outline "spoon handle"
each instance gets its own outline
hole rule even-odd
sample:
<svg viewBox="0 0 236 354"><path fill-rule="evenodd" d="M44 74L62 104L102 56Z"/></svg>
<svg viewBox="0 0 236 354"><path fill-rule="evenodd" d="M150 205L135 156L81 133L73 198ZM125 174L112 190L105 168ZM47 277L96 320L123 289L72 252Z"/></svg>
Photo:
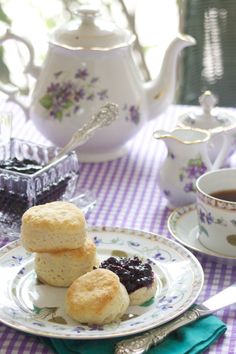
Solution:
<svg viewBox="0 0 236 354"><path fill-rule="evenodd" d="M50 160L48 164L54 162L72 150L86 142L98 128L110 125L113 121L117 119L119 111L118 109L118 105L114 103L107 103L101 107L98 112L94 114L88 122L87 122L73 134L71 140L67 143L65 147L61 149L57 156Z"/></svg>

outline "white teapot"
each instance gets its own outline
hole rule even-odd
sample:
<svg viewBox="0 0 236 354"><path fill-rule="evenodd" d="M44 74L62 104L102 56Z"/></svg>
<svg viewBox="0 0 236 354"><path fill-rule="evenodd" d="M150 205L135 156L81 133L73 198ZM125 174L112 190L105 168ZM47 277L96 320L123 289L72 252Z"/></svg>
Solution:
<svg viewBox="0 0 236 354"><path fill-rule="evenodd" d="M159 77L151 82L143 82L132 56L132 45L135 40L135 36L127 30L121 29L112 22L103 20L98 10L86 8L78 10L78 19L69 23L55 32L49 43L49 49L42 68L36 67L34 63L34 50L29 41L9 32L0 39L0 43L9 39L15 39L24 43L28 48L30 55L30 59L25 71L35 77L37 81L32 96L30 107L27 111L39 131L55 145L62 146L68 142L75 131L83 125L86 121L100 106L108 101L119 105L119 119L110 126L99 130L90 140L80 147L80 160L93 162L109 160L122 156L127 150L127 144L139 131L147 121L158 116L172 101L175 91L177 57L181 50L186 47L196 43L192 37L185 35L178 35L169 46L165 55ZM9 95L8 99L16 102L15 95L6 91Z"/></svg>

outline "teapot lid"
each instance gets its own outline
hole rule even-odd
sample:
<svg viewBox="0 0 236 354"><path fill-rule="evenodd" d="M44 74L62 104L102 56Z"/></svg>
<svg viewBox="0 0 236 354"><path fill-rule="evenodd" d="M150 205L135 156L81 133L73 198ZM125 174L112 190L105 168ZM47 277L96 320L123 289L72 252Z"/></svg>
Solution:
<svg viewBox="0 0 236 354"><path fill-rule="evenodd" d="M182 126L187 126L194 127L207 130L214 132L214 130L218 131L219 128L229 128L236 123L236 119L232 116L222 111L217 110L215 107L218 101L217 98L211 91L207 90L199 97L199 101L202 111L200 114L196 112L192 112L182 115L178 120L178 124Z"/></svg>
<svg viewBox="0 0 236 354"><path fill-rule="evenodd" d="M51 43L64 48L75 50L81 49L98 50L107 50L127 46L134 42L135 36L130 31L120 28L113 22L103 19L99 10L94 8L86 7L80 7L77 11L78 19L70 22L58 29L54 34Z"/></svg>

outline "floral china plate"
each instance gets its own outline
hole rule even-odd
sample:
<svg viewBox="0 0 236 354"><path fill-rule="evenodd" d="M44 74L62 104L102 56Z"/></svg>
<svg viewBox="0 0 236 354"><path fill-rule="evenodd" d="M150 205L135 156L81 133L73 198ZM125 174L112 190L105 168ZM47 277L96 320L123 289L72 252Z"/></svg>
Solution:
<svg viewBox="0 0 236 354"><path fill-rule="evenodd" d="M201 265L192 253L177 243L164 237L146 232L125 229L105 227L94 227L89 229L89 234L96 244L99 259L103 260L112 255L131 257L136 255L149 261L158 278L158 287L155 297L141 306L130 306L120 322L100 326L96 325L90 326L78 323L69 318L64 311L64 300L66 289L48 286L39 282L34 270L34 254L27 252L21 245L20 241L15 241L0 250L0 276L1 280L0 297L0 321L9 326L28 333L57 338L82 339L90 339L116 337L137 333L160 325L178 316L191 306L199 295L203 285L204 277Z"/></svg>
<svg viewBox="0 0 236 354"><path fill-rule="evenodd" d="M186 206L175 209L170 215L168 219L168 227L169 231L175 240L179 242L190 249L201 253L206 255L223 259L228 260L236 261L236 257L227 256L223 254L220 254L216 252L212 251L204 246L200 241L198 237L198 226L196 204L191 204Z"/></svg>

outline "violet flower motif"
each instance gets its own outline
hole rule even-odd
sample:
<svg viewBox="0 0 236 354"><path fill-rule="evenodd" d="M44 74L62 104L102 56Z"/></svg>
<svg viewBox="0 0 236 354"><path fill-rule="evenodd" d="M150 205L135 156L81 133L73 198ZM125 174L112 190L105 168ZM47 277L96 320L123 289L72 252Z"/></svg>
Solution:
<svg viewBox="0 0 236 354"><path fill-rule="evenodd" d="M194 179L196 176L196 171L197 173L196 166L194 165L187 167L186 171L187 173L187 177L190 179Z"/></svg>
<svg viewBox="0 0 236 354"><path fill-rule="evenodd" d="M91 101L93 101L95 97L96 96L92 93L90 94L86 97L86 100Z"/></svg>
<svg viewBox="0 0 236 354"><path fill-rule="evenodd" d="M190 192L194 192L194 186L192 182L185 184L184 189L184 190L186 193Z"/></svg>
<svg viewBox="0 0 236 354"><path fill-rule="evenodd" d="M78 70L75 75L75 78L82 79L82 80L86 80L86 79L88 76L89 75L87 69L78 69Z"/></svg>
<svg viewBox="0 0 236 354"><path fill-rule="evenodd" d="M174 306L171 306L167 303L162 305L161 304L160 308L163 312L164 311L169 309L173 307Z"/></svg>
<svg viewBox="0 0 236 354"><path fill-rule="evenodd" d="M73 331L77 333L81 333L84 329L83 327L78 326L74 328Z"/></svg>
<svg viewBox="0 0 236 354"><path fill-rule="evenodd" d="M161 260L165 260L165 257L160 253L162 252L160 252L156 253L153 257L155 259Z"/></svg>
<svg viewBox="0 0 236 354"><path fill-rule="evenodd" d="M155 265L156 264L152 259L148 258L147 259L147 263L151 265Z"/></svg>
<svg viewBox="0 0 236 354"><path fill-rule="evenodd" d="M102 90L98 92L97 93L98 96L100 100L104 100L104 99L108 98L108 93L106 89L105 89L103 90Z"/></svg>
<svg viewBox="0 0 236 354"><path fill-rule="evenodd" d="M22 268L19 272L18 274L20 275L24 275L25 271L25 267L22 267Z"/></svg>
<svg viewBox="0 0 236 354"><path fill-rule="evenodd" d="M182 172L179 176L180 183L181 182L184 180L184 176Z"/></svg>
<svg viewBox="0 0 236 354"><path fill-rule="evenodd" d="M204 163L202 163L199 170L200 174L201 175L205 173L207 169L207 168Z"/></svg>
<svg viewBox="0 0 236 354"><path fill-rule="evenodd" d="M81 89L77 90L74 95L74 100L77 102L85 97L85 91L82 87Z"/></svg>
<svg viewBox="0 0 236 354"><path fill-rule="evenodd" d="M160 302L160 306L161 310L167 310L173 307L173 305L174 301L178 298L177 296L173 296L168 298L165 296L158 302Z"/></svg>
<svg viewBox="0 0 236 354"><path fill-rule="evenodd" d="M13 266L17 265L15 264L20 265L22 263L23 259L23 257L21 256L12 256L13 261L14 259L14 264L11 265Z"/></svg>
<svg viewBox="0 0 236 354"><path fill-rule="evenodd" d="M187 175L189 179L196 179L204 173L205 173L207 168L206 167L202 162L200 166L198 165L192 165L188 167L186 171L187 171Z"/></svg>
<svg viewBox="0 0 236 354"><path fill-rule="evenodd" d="M48 94L49 93L52 93L57 92L60 87L60 84L58 83L51 83L47 89Z"/></svg>
<svg viewBox="0 0 236 354"><path fill-rule="evenodd" d="M79 111L80 107L79 105L76 105L73 110L74 114L75 114Z"/></svg>
<svg viewBox="0 0 236 354"><path fill-rule="evenodd" d="M232 219L233 220L230 220L233 226L236 226L236 220Z"/></svg>
<svg viewBox="0 0 236 354"><path fill-rule="evenodd" d="M96 246L100 245L102 242L102 240L97 237L96 235L93 240Z"/></svg>
<svg viewBox="0 0 236 354"><path fill-rule="evenodd" d="M214 221L213 217L210 212L206 214L206 220L209 225L213 223Z"/></svg>
<svg viewBox="0 0 236 354"><path fill-rule="evenodd" d="M206 222L205 218L206 216L204 212L203 212L201 208L199 211L199 217L201 222L204 223Z"/></svg>
<svg viewBox="0 0 236 354"><path fill-rule="evenodd" d="M140 120L140 114L137 108L133 105L131 107L130 105L129 111L130 115L131 119L130 117L131 120L134 124L138 124Z"/></svg>
<svg viewBox="0 0 236 354"><path fill-rule="evenodd" d="M45 326L45 324L40 322L32 322L32 323L34 326L43 327Z"/></svg>
<svg viewBox="0 0 236 354"><path fill-rule="evenodd" d="M134 247L139 247L140 245L141 244L135 241L130 241L129 244L130 245Z"/></svg>
<svg viewBox="0 0 236 354"><path fill-rule="evenodd" d="M54 72L54 76L57 80L59 77L63 72L64 71L59 71L55 73Z"/></svg>
<svg viewBox="0 0 236 354"><path fill-rule="evenodd" d="M90 81L91 84L93 84L97 82L98 80L99 82L99 78L97 77L93 77Z"/></svg>
<svg viewBox="0 0 236 354"><path fill-rule="evenodd" d="M89 326L89 330L92 331L103 331L104 329L102 325L92 324L94 325Z"/></svg>
<svg viewBox="0 0 236 354"><path fill-rule="evenodd" d="M49 110L50 108L50 115L56 118L59 114L61 115L64 109L71 106L74 88L71 82L64 82L60 83L51 83L47 90L48 95L46 98L48 105Z"/></svg>

